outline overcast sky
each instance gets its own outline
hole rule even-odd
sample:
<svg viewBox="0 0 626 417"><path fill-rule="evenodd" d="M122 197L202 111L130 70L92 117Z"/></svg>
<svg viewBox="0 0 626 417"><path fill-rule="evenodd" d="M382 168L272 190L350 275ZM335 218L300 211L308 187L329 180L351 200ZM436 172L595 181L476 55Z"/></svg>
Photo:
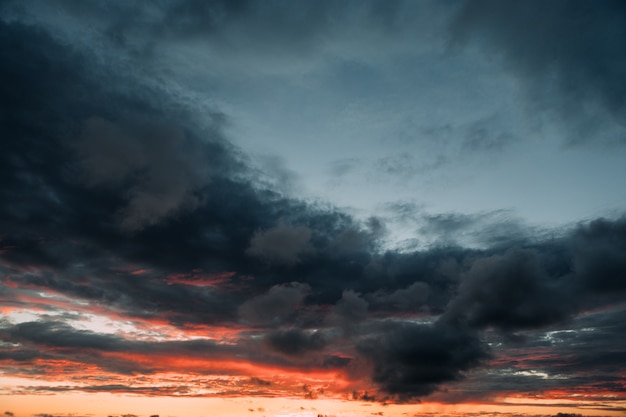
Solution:
<svg viewBox="0 0 626 417"><path fill-rule="evenodd" d="M172 401L205 399L225 415L353 415L364 409L387 415L435 412L472 413L620 415L626 408L624 377L626 268L626 9L622 1L552 0L548 1L256 0L163 0L157 1L3 0L0 7L0 401L8 404L6 416L40 414L155 414L140 401L153 398L170 415L184 417ZM201 406L191 405L185 415L213 415ZM76 409L57 407L68 398L75 398Z"/></svg>

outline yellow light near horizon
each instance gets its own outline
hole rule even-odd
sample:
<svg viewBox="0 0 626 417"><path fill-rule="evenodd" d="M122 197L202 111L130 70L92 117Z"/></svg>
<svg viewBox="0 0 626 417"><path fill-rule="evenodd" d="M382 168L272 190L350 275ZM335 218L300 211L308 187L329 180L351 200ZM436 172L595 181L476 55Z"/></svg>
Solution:
<svg viewBox="0 0 626 417"><path fill-rule="evenodd" d="M559 412L565 412L599 416L620 416L624 414L619 411L577 408L575 401L564 411L563 406L536 401L528 400L526 404L499 403L495 404L450 404L434 403L406 404L389 404L369 403L328 399L313 400L292 398L237 397L219 398L165 397L152 397L102 393L95 394L77 393L67 393L52 395L26 395L0 396L0 412L8 411L14 413L15 417L31 417L41 413L55 416L94 417L121 416L125 414L133 414L139 417L147 417L157 414L161 417L256 417L314 417L321 415L340 417L354 417L382 415L386 417L425 416L464 416L480 414L484 416L528 415L533 416L555 415Z"/></svg>

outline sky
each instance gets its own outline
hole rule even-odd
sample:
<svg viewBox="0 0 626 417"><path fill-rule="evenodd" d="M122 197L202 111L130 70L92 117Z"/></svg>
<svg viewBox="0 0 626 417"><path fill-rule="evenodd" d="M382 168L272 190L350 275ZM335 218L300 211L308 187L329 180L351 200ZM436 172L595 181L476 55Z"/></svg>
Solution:
<svg viewBox="0 0 626 417"><path fill-rule="evenodd" d="M618 416L626 414L626 6L623 1L401 0L88 0L1 0L0 7L0 412L5 417L320 417L387 416L391 417Z"/></svg>

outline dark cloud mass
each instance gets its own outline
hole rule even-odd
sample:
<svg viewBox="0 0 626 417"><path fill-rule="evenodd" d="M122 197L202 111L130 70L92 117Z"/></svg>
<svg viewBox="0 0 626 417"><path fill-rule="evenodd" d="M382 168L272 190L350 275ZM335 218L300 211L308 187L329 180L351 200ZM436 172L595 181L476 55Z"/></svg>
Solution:
<svg viewBox="0 0 626 417"><path fill-rule="evenodd" d="M624 274L626 267L626 260L623 255L626 250L626 219L622 219L615 222L611 222L601 219L592 222L586 226L579 228L571 243L572 250L575 255L574 268L582 286L591 289L595 292L608 293L622 293L626 288L626 281Z"/></svg>
<svg viewBox="0 0 626 417"><path fill-rule="evenodd" d="M71 385L33 386L23 391L141 392L146 395L206 395L196 389L212 387L211 395L236 395L240 386L256 395L320 397L334 389L345 398L405 402L435 396L445 403L449 385L487 399L490 392L515 392L516 383L538 396L559 388L573 392L589 385L624 402L624 384L614 370L625 362L623 304L626 293L626 217L586 221L548 236L501 212L473 215L445 213L422 217L421 236L437 236L436 244L415 251L384 246L390 229L376 216L364 220L324 203L266 187L243 150L232 144L224 109L189 99L148 68L159 59L160 46L190 40L218 45L225 54L261 48L260 55L281 56L322 48L334 33L363 25L383 39L407 28L403 11L412 10L409 2L279 2L233 1L95 2L69 1L56 2L0 2L0 259L0 374L34 379L77 378ZM454 4L454 36L462 41L477 42L499 51L511 71L532 83L552 79L559 95L576 97L573 114L589 101L604 109L614 122L624 124L626 96L625 14L622 2L555 1L545 2L475 1ZM410 154L375 159L381 171L418 176L434 167L416 165ZM473 152L505 146L511 137L477 129L466 142ZM150 376L170 372L189 375L190 387L173 380L157 386ZM97 28L83 41L72 41L81 19ZM359 159L346 159L333 168L335 177L347 176ZM56 7L71 22L64 32L50 14ZM462 234L473 235L481 249L462 247ZM119 61L109 62L98 45L120 53ZM540 374L560 376L532 385L527 382ZM295 374L304 381L288 382L277 369ZM31 311L18 321L12 311ZM329 374L342 383L318 381ZM103 381L87 380L104 371ZM463 386L466 377L476 390ZM107 324L95 323L98 314Z"/></svg>
<svg viewBox="0 0 626 417"><path fill-rule="evenodd" d="M78 154L81 176L89 186L112 185L128 182L127 203L118 213L120 227L127 231L136 231L177 213L184 209L195 209L200 203L200 198L193 193L209 182L207 161L201 157L202 147L190 141L185 142L184 132L179 128L154 122L133 123L134 126L120 126L100 118L94 117L85 121L82 133L74 145Z"/></svg>
<svg viewBox="0 0 626 417"><path fill-rule="evenodd" d="M384 390L392 394L399 394L402 399L427 395L436 389L439 383L452 381L461 377L461 373L477 364L488 355L476 337L465 329L440 325L420 325L405 323L390 326L383 334L368 337L357 343L357 349L372 360L374 368L373 380L383 386Z"/></svg>
<svg viewBox="0 0 626 417"><path fill-rule="evenodd" d="M291 329L284 331L280 331L270 334L267 339L267 342L272 349L285 354L297 356L305 354L310 351L322 350L326 344L323 336L318 332L314 332L309 334L297 329Z"/></svg>
<svg viewBox="0 0 626 417"><path fill-rule="evenodd" d="M564 320L573 309L572 299L558 280L550 276L542 265L537 252L531 250L511 249L504 253L480 258L471 263L458 288L458 293L451 301L443 317L454 322L458 321L481 327L492 326L503 329L522 329L528 327L536 327Z"/></svg>

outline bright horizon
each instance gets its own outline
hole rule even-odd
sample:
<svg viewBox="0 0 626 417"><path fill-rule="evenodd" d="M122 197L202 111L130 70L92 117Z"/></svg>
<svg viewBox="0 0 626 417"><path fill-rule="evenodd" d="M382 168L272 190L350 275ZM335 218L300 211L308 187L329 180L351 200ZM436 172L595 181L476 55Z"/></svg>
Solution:
<svg viewBox="0 0 626 417"><path fill-rule="evenodd" d="M331 417L529 417L620 416L626 412L626 95L626 7L621 0L167 0L151 1L3 0L0 9L0 417Z"/></svg>
<svg viewBox="0 0 626 417"><path fill-rule="evenodd" d="M385 405L369 402L338 400L323 400L252 398L195 398L143 397L102 393L104 394L73 394L46 396L6 397L3 407L12 410L15 417L27 415L80 416L89 416L100 417L134 415L141 417L157 415L161 417L194 416L199 417L222 416L226 417L253 416L315 417L319 415L343 417L371 415L398 416L479 416L514 416L518 415L537 416L555 415L561 413L565 414L572 409L590 416L623 416L623 411L609 411L595 409L591 406L579 408L574 402L570 403L533 405L534 404L519 405L505 400L505 404L446 404L436 403L393 405ZM101 402L105 405L94 406L94 402Z"/></svg>

